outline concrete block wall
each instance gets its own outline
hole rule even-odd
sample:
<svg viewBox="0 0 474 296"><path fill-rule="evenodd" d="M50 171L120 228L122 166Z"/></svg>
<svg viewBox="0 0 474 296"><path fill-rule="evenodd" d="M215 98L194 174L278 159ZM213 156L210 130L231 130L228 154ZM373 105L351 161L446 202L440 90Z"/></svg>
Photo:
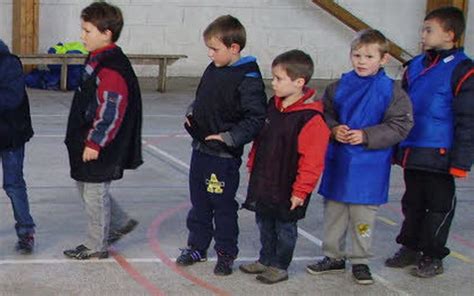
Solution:
<svg viewBox="0 0 474 296"><path fill-rule="evenodd" d="M315 61L316 67L314 78L338 78L340 73L350 69L348 54L348 46L355 33L309 0L113 0L108 1L121 7L125 18L125 25L119 43L127 53L154 53L187 54L189 59L179 61L169 69L170 76L200 76L209 61L202 39L202 32L213 19L224 14L231 14L239 18L247 29L248 43L242 54L249 54L257 56L262 71L267 78L271 76L270 63L275 56L289 49L299 48L310 53ZM373 27L378 29L411 53L416 54L418 50L419 34L426 5L426 0L340 0L336 2ZM58 42L79 41L80 29L80 10L91 2L90 0L40 0L40 50L44 52L50 46ZM10 44L11 40L11 0L0 0L0 37ZM473 30L474 18L474 0L470 0L472 8L468 16L469 21L466 42L467 53L474 54L474 34ZM140 76L157 76L157 68L142 66L136 69ZM400 72L400 64L393 60L388 67L390 73L396 77Z"/></svg>

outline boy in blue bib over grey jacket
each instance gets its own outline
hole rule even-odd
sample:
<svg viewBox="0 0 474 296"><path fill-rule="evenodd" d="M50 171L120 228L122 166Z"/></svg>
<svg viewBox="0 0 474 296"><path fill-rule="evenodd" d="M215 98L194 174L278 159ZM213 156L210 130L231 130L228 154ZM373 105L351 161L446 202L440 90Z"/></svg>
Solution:
<svg viewBox="0 0 474 296"><path fill-rule="evenodd" d="M342 75L341 79L328 87L323 98L325 109L325 118L332 132L332 138L326 156L326 164L319 192L325 198L324 209L324 227L323 250L325 258L307 267L308 273L317 274L332 271L345 271L345 257L351 260L354 279L360 284L372 284L373 281L368 264L375 217L379 206L387 202L393 146L405 138L413 124L411 104L407 95L398 84L388 77L382 67L388 60L388 41L378 30L365 30L360 32L352 42L350 54L353 70ZM346 253L345 248L346 235L349 230L352 236L352 253Z"/></svg>

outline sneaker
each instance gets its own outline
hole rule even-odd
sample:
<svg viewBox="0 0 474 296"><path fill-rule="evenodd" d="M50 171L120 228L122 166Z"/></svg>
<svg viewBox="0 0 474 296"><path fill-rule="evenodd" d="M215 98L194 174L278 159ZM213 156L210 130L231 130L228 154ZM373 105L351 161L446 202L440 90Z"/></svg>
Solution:
<svg viewBox="0 0 474 296"><path fill-rule="evenodd" d="M423 278L430 278L443 273L444 271L443 267L442 260L439 259L426 256L423 256L416 267L411 271L411 274L418 277Z"/></svg>
<svg viewBox="0 0 474 296"><path fill-rule="evenodd" d="M67 257L79 260L86 260L94 258L101 259L108 258L108 251L102 251L94 252L85 246L83 245L79 245L74 249L70 249L63 251L63 254Z"/></svg>
<svg viewBox="0 0 474 296"><path fill-rule="evenodd" d="M220 276L226 276L232 274L233 270L232 271L233 263L235 258L232 256L226 254L220 253L218 253L218 259L214 269L214 274Z"/></svg>
<svg viewBox="0 0 474 296"><path fill-rule="evenodd" d="M116 242L122 238L125 235L129 233L135 229L139 222L133 219L130 219L126 224L125 226L117 230L110 233L108 239L108 244L110 245Z"/></svg>
<svg viewBox="0 0 474 296"><path fill-rule="evenodd" d="M27 235L22 235L20 236L16 245L15 248L17 252L23 255L31 254L33 252L34 246L34 238L33 234L25 234Z"/></svg>
<svg viewBox="0 0 474 296"><path fill-rule="evenodd" d="M269 266L264 265L258 261L255 261L255 262L247 264L243 264L239 266L239 269L243 272L249 274L260 274L264 272L268 267Z"/></svg>
<svg viewBox="0 0 474 296"><path fill-rule="evenodd" d="M286 270L275 268L277 267L269 266L271 267L267 267L263 273L260 274L255 278L259 281L266 284L274 284L283 281L288 280L288 273Z"/></svg>
<svg viewBox="0 0 474 296"><path fill-rule="evenodd" d="M421 256L421 253L410 249L404 246L403 246L391 257L386 259L385 264L385 266L393 268L403 268L412 265L416 265L419 260Z"/></svg>
<svg viewBox="0 0 474 296"><path fill-rule="evenodd" d="M322 260L318 261L314 264L308 265L306 269L308 273L313 274L313 275L320 274L328 272L341 272L345 271L345 260L343 259L334 259L326 256Z"/></svg>
<svg viewBox="0 0 474 296"><path fill-rule="evenodd" d="M179 265L184 266L188 266L193 264L197 262L203 262L207 261L207 255L205 251L201 251L193 248L191 247L186 247L188 248L180 249L181 253L179 257L176 260L176 264Z"/></svg>
<svg viewBox="0 0 474 296"><path fill-rule="evenodd" d="M352 266L352 273L355 280L358 284L367 285L373 284L374 283L370 270L368 266L364 264L356 264Z"/></svg>

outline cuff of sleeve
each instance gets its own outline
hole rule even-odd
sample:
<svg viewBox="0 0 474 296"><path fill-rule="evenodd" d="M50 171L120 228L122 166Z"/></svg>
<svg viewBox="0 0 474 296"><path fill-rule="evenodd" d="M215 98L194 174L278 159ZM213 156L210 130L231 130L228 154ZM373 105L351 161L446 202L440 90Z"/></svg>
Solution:
<svg viewBox="0 0 474 296"><path fill-rule="evenodd" d="M450 167L449 173L454 176L457 177L461 178L466 177L467 177L468 173L467 171L460 169L452 167L451 169Z"/></svg>
<svg viewBox="0 0 474 296"><path fill-rule="evenodd" d="M101 148L99 145L93 142L88 140L85 144L86 146L87 147L96 151L100 152Z"/></svg>
<svg viewBox="0 0 474 296"><path fill-rule="evenodd" d="M307 196L307 193L303 192L304 191L293 190L292 195L297 197L303 200L305 200Z"/></svg>
<svg viewBox="0 0 474 296"><path fill-rule="evenodd" d="M234 141L233 141L232 137L229 132L222 132L224 133L220 133L220 134L226 145L230 147L234 147L235 145Z"/></svg>

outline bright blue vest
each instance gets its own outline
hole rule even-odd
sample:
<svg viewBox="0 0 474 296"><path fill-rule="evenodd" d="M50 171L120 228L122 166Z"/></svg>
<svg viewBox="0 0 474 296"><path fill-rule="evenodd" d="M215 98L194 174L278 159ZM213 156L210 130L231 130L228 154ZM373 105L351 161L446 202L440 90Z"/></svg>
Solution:
<svg viewBox="0 0 474 296"><path fill-rule="evenodd" d="M369 150L363 145L355 145L343 144L333 140L329 145L327 153L324 173L319 191L325 198L341 202L359 204L371 204L376 205L385 203L388 198L389 183L392 148ZM369 77L360 77L353 71L343 74L336 91L333 103L335 112L339 115L339 124L346 124L352 129L361 129L379 124L383 121L384 115L391 101L393 93L393 80L386 76L384 70L380 70L377 74Z"/></svg>
<svg viewBox="0 0 474 296"><path fill-rule="evenodd" d="M453 126L454 122L452 109L453 91L451 84L451 78L454 70L459 63L468 58L461 49L458 52L445 58L432 67L425 68L423 64L424 55L420 55L416 57L411 61L407 71L408 92L413 104L414 120L415 124L408 136L399 146L404 147L446 148L448 148L452 145L454 131Z"/></svg>

